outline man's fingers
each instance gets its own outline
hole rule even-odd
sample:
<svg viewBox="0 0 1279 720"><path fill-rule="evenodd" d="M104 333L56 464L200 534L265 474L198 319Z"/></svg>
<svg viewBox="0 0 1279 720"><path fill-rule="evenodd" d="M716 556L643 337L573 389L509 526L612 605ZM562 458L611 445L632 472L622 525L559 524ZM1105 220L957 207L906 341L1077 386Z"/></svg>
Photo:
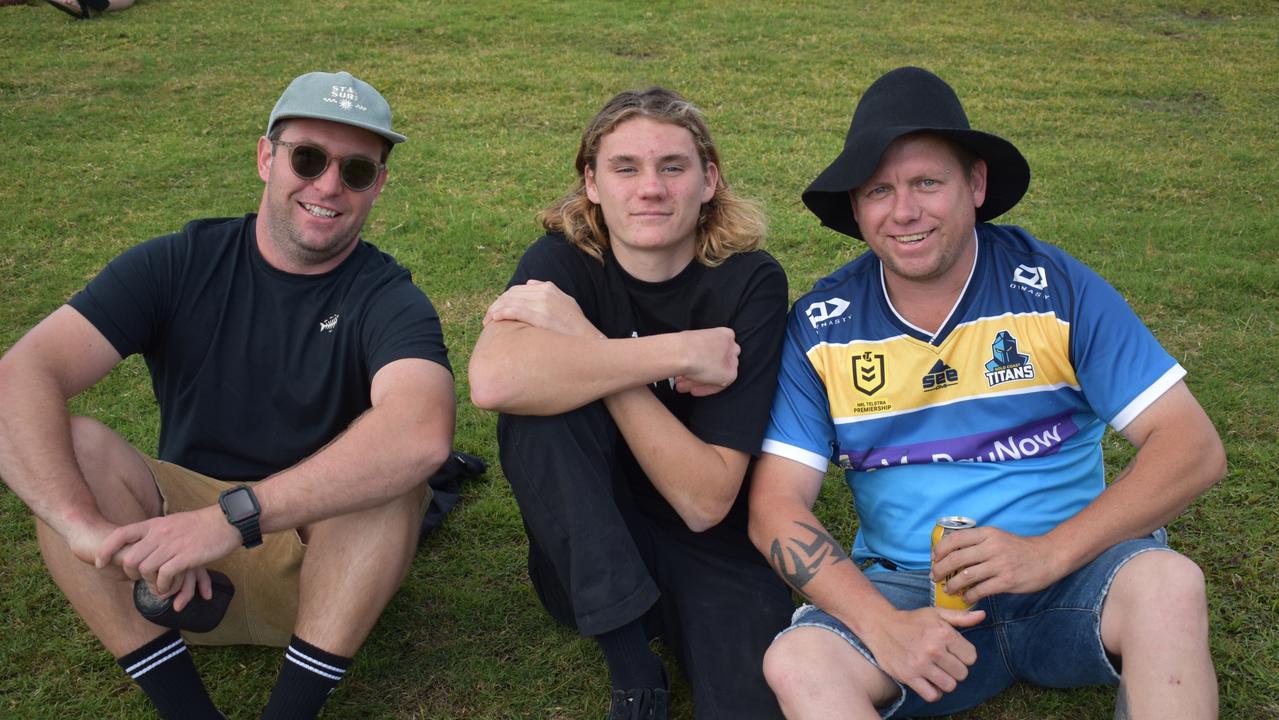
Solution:
<svg viewBox="0 0 1279 720"><path fill-rule="evenodd" d="M907 685L917 694L927 702L934 702L940 699L942 694L928 679L921 676L906 682Z"/></svg>
<svg viewBox="0 0 1279 720"><path fill-rule="evenodd" d="M942 671L956 683L961 682L967 677L969 672L968 667L969 663L965 662L951 651L944 654L937 659L937 664ZM949 687L941 686L944 691L949 692L954 689L954 686Z"/></svg>
<svg viewBox="0 0 1279 720"><path fill-rule="evenodd" d="M937 663L930 668L927 674L927 680L941 693L947 693L953 691L957 686L958 682L942 664L943 660L939 658ZM952 656L947 655L948 661L953 661L962 666L962 663L958 663Z"/></svg>
<svg viewBox="0 0 1279 720"><path fill-rule="evenodd" d="M961 637L961 642L957 642L948 647L950 654L965 666L972 666L977 660L977 652L975 646ZM967 672L967 667L964 668L964 675L966 678Z"/></svg>
<svg viewBox="0 0 1279 720"><path fill-rule="evenodd" d="M135 524L117 528L107 535L100 544L95 554L95 566L99 569L114 561L117 552L140 539L145 535L145 530Z"/></svg>
<svg viewBox="0 0 1279 720"><path fill-rule="evenodd" d="M985 610L957 610L942 608L935 609L939 615L951 625L958 628L975 626L985 619L986 615Z"/></svg>
<svg viewBox="0 0 1279 720"><path fill-rule="evenodd" d="M178 581L181 576L176 577L171 570L167 568L167 562L166 565L160 566L156 573L156 587L162 596L167 595L171 595L180 589L186 589Z"/></svg>
<svg viewBox="0 0 1279 720"><path fill-rule="evenodd" d="M175 611L180 612L184 609L193 598L195 593L195 589L197 584L194 577L194 571L187 571L185 579L180 589L174 597L173 607Z"/></svg>
<svg viewBox="0 0 1279 720"><path fill-rule="evenodd" d="M196 570L196 579L201 597L207 600L211 600L213 595L211 578L206 568L201 567Z"/></svg>
<svg viewBox="0 0 1279 720"><path fill-rule="evenodd" d="M945 580L945 589L947 593L958 595L989 578L991 574L986 563L977 565L970 565L959 570Z"/></svg>

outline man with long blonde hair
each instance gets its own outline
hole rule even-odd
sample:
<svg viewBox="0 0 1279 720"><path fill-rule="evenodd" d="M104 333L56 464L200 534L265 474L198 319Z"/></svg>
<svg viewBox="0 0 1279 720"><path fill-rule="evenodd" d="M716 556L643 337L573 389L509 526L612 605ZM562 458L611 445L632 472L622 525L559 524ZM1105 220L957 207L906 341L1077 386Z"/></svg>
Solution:
<svg viewBox="0 0 1279 720"><path fill-rule="evenodd" d="M498 410L502 465L522 512L529 539L529 573L542 602L552 617L600 643L613 687L609 718L666 718L668 685L664 666L647 644L651 636L662 635L689 677L698 718L776 718L780 713L760 670L763 651L793 609L790 594L754 552L745 531L745 473L761 442L777 371L787 298L786 277L774 258L758 249L766 230L760 209L732 193L722 177L720 159L699 111L673 91L652 88L616 95L587 126L576 161L577 184L539 216L548 233L526 251L506 292L490 306L469 366L472 399L479 407Z"/></svg>

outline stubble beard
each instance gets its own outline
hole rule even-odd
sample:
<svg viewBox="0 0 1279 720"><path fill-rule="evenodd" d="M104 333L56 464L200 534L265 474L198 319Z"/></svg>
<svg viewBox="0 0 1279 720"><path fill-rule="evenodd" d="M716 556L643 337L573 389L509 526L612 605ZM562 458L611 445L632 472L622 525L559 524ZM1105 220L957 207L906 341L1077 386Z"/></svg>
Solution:
<svg viewBox="0 0 1279 720"><path fill-rule="evenodd" d="M311 267L323 264L342 254L359 236L360 226L340 231L322 246L316 247L306 242L300 230L288 215L293 200L285 198L282 207L273 207L269 201L267 206L271 208L271 217L267 220L271 233L271 241L277 252L299 267Z"/></svg>

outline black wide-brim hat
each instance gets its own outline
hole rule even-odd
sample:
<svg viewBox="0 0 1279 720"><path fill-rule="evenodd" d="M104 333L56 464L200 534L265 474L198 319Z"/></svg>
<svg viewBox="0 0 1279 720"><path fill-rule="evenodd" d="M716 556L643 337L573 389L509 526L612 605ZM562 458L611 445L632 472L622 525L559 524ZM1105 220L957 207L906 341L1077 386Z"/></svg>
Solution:
<svg viewBox="0 0 1279 720"><path fill-rule="evenodd" d="M1013 144L995 135L973 130L954 90L939 77L921 68L903 67L887 72L868 88L858 103L841 154L810 185L802 195L803 202L827 227L859 239L864 239L853 215L848 191L861 186L873 175L884 153L895 140L910 133L925 132L951 139L968 149L987 163L987 188L983 205L976 209L976 221L988 221L1010 210L1025 195L1030 179L1029 164Z"/></svg>

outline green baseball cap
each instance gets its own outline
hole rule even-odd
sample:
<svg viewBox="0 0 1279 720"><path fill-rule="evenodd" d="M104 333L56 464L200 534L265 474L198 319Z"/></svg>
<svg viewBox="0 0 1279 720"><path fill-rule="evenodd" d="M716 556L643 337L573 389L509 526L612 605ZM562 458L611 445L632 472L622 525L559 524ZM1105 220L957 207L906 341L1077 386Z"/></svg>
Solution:
<svg viewBox="0 0 1279 720"><path fill-rule="evenodd" d="M381 94L369 84L353 76L348 72L342 71L337 73L311 72L295 78L280 97L270 115L267 131L268 136L277 121L287 118L314 118L350 125L368 130L396 144L405 141L406 137L391 130L391 109Z"/></svg>

